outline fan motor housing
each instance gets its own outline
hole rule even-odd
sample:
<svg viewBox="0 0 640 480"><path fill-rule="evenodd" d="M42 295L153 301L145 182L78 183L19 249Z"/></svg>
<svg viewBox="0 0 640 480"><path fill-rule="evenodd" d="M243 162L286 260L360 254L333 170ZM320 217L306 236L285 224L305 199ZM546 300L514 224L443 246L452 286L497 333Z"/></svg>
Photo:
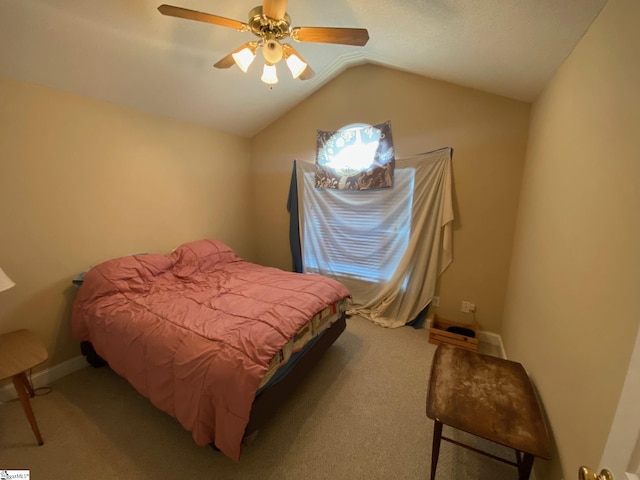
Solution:
<svg viewBox="0 0 640 480"><path fill-rule="evenodd" d="M288 14L285 13L284 18L277 20L264 15L262 6L257 6L250 11L248 24L252 32L257 36L261 38L268 39L266 42L273 40L281 40L291 35L291 20Z"/></svg>

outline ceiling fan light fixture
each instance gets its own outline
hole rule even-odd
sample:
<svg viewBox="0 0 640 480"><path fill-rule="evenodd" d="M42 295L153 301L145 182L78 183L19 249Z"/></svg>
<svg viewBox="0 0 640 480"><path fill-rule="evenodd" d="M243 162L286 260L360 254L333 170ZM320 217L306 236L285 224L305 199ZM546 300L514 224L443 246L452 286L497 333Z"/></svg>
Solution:
<svg viewBox="0 0 640 480"><path fill-rule="evenodd" d="M294 79L297 79L304 71L308 65L300 58L295 54L290 54L285 57L286 64L291 72Z"/></svg>
<svg viewBox="0 0 640 480"><path fill-rule="evenodd" d="M261 79L266 84L272 85L278 82L276 66L273 64L266 63L264 67L263 73Z"/></svg>
<svg viewBox="0 0 640 480"><path fill-rule="evenodd" d="M266 64L261 80L271 86L277 82L276 64L284 59L294 78L306 81L315 75L314 71L290 44L281 42L288 38L300 42L309 42L359 46L364 46L369 40L368 31L364 28L322 27L291 27L291 19L286 11L288 0L263 0L262 4L255 7L249 12L249 18L247 23L220 16L166 4L160 5L158 9L162 15L196 21L235 29L241 32L250 32L260 40L245 43L216 62L213 67L226 70L236 64L245 73L255 59L257 49L262 47L263 54Z"/></svg>
<svg viewBox="0 0 640 480"><path fill-rule="evenodd" d="M249 67L255 59L256 55L256 51L258 46L257 42L252 42L237 52L233 53L232 56L235 62L242 71L246 73Z"/></svg>

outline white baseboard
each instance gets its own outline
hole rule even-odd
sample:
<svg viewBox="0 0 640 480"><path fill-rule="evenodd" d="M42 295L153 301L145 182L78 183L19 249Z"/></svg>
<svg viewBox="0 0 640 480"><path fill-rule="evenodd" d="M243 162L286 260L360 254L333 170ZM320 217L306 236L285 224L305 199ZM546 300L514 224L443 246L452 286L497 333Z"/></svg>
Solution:
<svg viewBox="0 0 640 480"><path fill-rule="evenodd" d="M503 343L500 335L495 333L481 330L479 333L479 341L483 342L496 347L499 349L501 357L505 360L507 358Z"/></svg>
<svg viewBox="0 0 640 480"><path fill-rule="evenodd" d="M88 366L84 356L80 355L71 359L38 372L34 374L31 378L34 389L46 386L55 381L80 369ZM17 394L12 383L0 388L0 402L4 402L13 400L17 398Z"/></svg>

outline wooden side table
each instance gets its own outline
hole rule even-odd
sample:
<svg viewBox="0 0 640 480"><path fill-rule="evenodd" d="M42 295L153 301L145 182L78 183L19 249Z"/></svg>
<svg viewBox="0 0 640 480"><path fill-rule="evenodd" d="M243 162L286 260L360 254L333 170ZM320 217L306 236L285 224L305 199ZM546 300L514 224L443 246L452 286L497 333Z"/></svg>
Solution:
<svg viewBox="0 0 640 480"><path fill-rule="evenodd" d="M44 444L30 404L29 397L34 397L34 392L26 376L26 372L44 361L48 358L48 354L43 344L29 330L18 330L0 335L0 380L11 378L29 422L38 442L38 446Z"/></svg>
<svg viewBox="0 0 640 480"><path fill-rule="evenodd" d="M435 478L441 440L445 440L517 467L520 480L529 479L535 456L549 460L551 453L550 440L540 405L528 376L521 364L499 358L481 354L441 343L434 354L426 407L427 416L435 421L432 450L431 480ZM455 428L514 449L516 453L516 461L512 462L442 436L443 424Z"/></svg>

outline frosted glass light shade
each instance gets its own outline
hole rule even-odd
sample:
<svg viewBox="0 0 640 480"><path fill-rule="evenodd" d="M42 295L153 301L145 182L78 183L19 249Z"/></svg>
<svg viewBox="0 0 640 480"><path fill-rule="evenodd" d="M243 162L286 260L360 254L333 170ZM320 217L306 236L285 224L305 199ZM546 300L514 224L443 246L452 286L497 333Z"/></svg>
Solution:
<svg viewBox="0 0 640 480"><path fill-rule="evenodd" d="M264 67L263 74L261 78L262 81L267 84L272 85L278 82L276 67L275 65L271 65L267 63Z"/></svg>
<svg viewBox="0 0 640 480"><path fill-rule="evenodd" d="M249 47L245 47L238 52L232 54L233 59L238 66L243 72L247 72L249 67L255 59L255 50L252 51Z"/></svg>
<svg viewBox="0 0 640 480"><path fill-rule="evenodd" d="M6 275L4 271L0 268L0 291L6 290L16 285L15 284L7 275Z"/></svg>
<svg viewBox="0 0 640 480"><path fill-rule="evenodd" d="M277 63L282 59L283 55L283 47L278 41L274 39L270 39L265 42L262 50L266 63L273 65Z"/></svg>
<svg viewBox="0 0 640 480"><path fill-rule="evenodd" d="M295 54L291 54L286 57L286 62L288 67L291 72L294 79L297 79L303 72L307 68L307 64Z"/></svg>

